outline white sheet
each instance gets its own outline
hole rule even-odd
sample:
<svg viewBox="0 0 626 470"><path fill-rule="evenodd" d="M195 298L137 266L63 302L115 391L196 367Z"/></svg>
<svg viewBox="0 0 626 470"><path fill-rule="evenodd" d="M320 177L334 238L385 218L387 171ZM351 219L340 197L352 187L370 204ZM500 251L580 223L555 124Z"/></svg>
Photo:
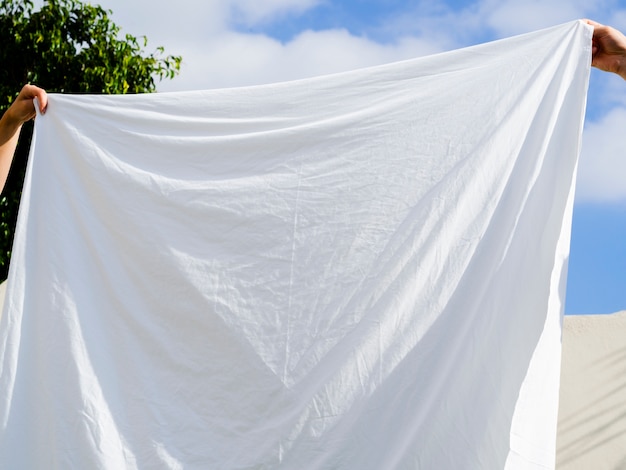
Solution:
<svg viewBox="0 0 626 470"><path fill-rule="evenodd" d="M434 56L325 77L247 88L134 96L50 96L49 113L36 119L36 132L19 219L0 337L0 461L6 469L445 469L550 468L554 466L560 337L574 182L589 75L591 28L578 21L526 35Z"/></svg>

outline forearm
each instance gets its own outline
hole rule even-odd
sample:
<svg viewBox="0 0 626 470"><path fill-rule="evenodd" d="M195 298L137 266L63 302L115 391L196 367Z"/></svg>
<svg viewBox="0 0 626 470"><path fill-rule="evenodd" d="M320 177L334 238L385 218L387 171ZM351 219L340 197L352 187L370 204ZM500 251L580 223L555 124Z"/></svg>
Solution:
<svg viewBox="0 0 626 470"><path fill-rule="evenodd" d="M6 182L13 158L17 145L22 124L19 120L12 119L10 113L6 112L0 120L0 191L3 189Z"/></svg>

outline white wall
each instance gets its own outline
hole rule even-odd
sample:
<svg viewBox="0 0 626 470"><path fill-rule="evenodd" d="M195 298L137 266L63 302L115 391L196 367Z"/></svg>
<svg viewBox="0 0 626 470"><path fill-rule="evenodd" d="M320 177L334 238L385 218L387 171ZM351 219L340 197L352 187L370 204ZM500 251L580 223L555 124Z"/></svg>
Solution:
<svg viewBox="0 0 626 470"><path fill-rule="evenodd" d="M564 320L560 402L557 442L557 470L626 470L626 311L609 315L566 316Z"/></svg>

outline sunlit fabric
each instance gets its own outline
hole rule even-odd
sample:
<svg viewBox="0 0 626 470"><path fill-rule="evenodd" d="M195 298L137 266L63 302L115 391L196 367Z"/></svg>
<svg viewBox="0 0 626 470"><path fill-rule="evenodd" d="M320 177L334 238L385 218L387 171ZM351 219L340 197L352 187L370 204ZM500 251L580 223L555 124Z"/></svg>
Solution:
<svg viewBox="0 0 626 470"><path fill-rule="evenodd" d="M255 87L131 96L51 95L47 114L38 118L19 219L0 334L0 461L6 469L426 469L541 469L554 467L562 315L574 185L589 75L592 28L578 21L529 34L424 58L318 78Z"/></svg>

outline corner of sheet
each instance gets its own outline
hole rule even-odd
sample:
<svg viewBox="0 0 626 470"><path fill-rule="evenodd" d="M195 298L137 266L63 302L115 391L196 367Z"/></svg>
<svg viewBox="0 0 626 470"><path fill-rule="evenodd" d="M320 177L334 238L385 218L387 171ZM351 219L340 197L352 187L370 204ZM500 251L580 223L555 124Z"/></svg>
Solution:
<svg viewBox="0 0 626 470"><path fill-rule="evenodd" d="M36 114L38 117L41 113L40 112L40 107L39 100L36 96L33 100L34 104L35 112L36 110Z"/></svg>
<svg viewBox="0 0 626 470"><path fill-rule="evenodd" d="M40 107L40 103L38 98L36 96L34 99L33 97L33 102L36 114L36 118L40 118L45 115L41 112Z"/></svg>
<svg viewBox="0 0 626 470"><path fill-rule="evenodd" d="M575 21L574 22L575 28L581 35L581 39L585 38L584 39L581 46L581 53L588 61L588 67L590 70L591 66L592 42L594 30L594 26L588 23L586 19L580 19Z"/></svg>
<svg viewBox="0 0 626 470"><path fill-rule="evenodd" d="M41 126L45 120L48 113L48 109L46 109L43 113L41 112L39 99L36 97L33 98L33 102L35 110L34 127L34 132L37 133L37 128ZM49 108L49 102L47 107ZM50 99L47 100L50 101Z"/></svg>
<svg viewBox="0 0 626 470"><path fill-rule="evenodd" d="M577 26L581 26L582 24L583 32L584 30L591 39L593 36L594 27L590 24L588 23L586 19L579 19L574 22Z"/></svg>

